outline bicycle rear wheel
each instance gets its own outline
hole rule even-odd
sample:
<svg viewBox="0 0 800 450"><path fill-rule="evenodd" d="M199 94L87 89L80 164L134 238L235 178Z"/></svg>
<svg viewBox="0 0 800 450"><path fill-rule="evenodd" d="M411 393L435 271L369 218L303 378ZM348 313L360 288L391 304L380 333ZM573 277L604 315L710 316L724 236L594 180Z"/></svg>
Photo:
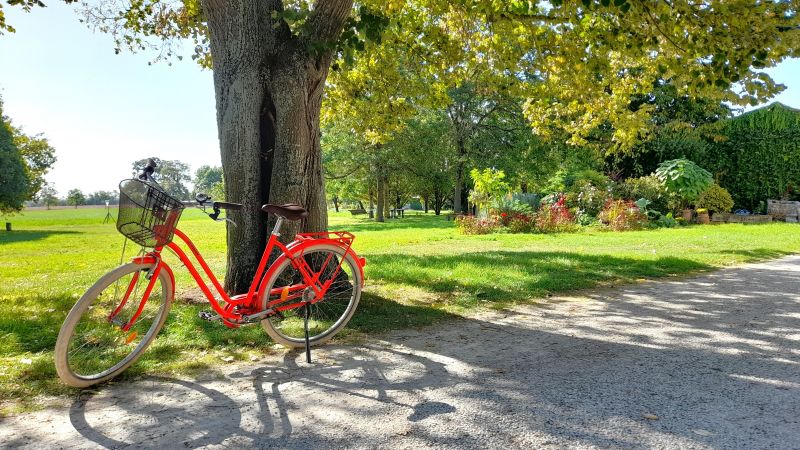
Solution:
<svg viewBox="0 0 800 450"><path fill-rule="evenodd" d="M360 269L355 259L342 248L334 245L318 245L305 249L303 255L312 272L312 276L319 274L319 279L321 284L331 281L330 287L323 297L315 299L310 306L309 323L309 341L311 345L318 345L330 339L343 328L354 314L360 298L362 282ZM262 308L267 309L271 303L279 301L282 295L287 299L272 305L272 309L300 302L304 293L313 297L313 292L298 269L293 266L290 260L286 259L281 262L268 282L261 301ZM282 311L261 321L267 334L276 342L291 348L304 346L304 308L301 306ZM341 260L341 270L337 269Z"/></svg>
<svg viewBox="0 0 800 450"><path fill-rule="evenodd" d="M173 282L166 269L161 271L147 300L142 307L142 301L149 282L147 275L154 265L130 263L116 268L98 280L74 306L65 319L58 336L55 349L55 363L58 375L65 384L75 387L86 387L113 378L133 364L154 339L165 322L173 297ZM136 314L141 305L142 309L139 316L127 330L123 329Z"/></svg>

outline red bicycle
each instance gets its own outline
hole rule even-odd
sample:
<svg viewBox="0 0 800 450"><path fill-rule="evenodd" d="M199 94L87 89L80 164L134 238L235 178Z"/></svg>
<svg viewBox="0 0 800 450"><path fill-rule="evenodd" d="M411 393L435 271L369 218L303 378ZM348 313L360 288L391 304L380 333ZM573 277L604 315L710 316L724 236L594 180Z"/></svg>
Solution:
<svg viewBox="0 0 800 450"><path fill-rule="evenodd" d="M68 314L60 330L55 347L55 363L58 375L64 383L76 387L86 387L115 377L134 363L155 338L165 321L174 297L175 279L172 270L160 255L165 248L174 253L187 268L213 308L213 312L200 312L200 318L211 321L218 320L232 329L244 324L259 322L274 341L289 347L306 347L307 359L310 363L309 347L327 341L346 325L356 310L364 281L363 268L366 262L352 250L353 234L343 231L298 234L287 246L278 240L283 220L303 220L308 212L297 204L264 205L261 210L278 216L247 294L230 296L225 291L189 237L175 227L185 205L167 194L153 179L155 164L152 159L138 179L123 180L120 184L120 200L117 227L122 234L148 251L104 275L81 297ZM220 211L242 209L240 204L213 201L202 193L191 204L200 208L215 220L220 221ZM178 237L194 257L217 293L212 293L187 253L172 239ZM279 254L267 268L274 250Z"/></svg>

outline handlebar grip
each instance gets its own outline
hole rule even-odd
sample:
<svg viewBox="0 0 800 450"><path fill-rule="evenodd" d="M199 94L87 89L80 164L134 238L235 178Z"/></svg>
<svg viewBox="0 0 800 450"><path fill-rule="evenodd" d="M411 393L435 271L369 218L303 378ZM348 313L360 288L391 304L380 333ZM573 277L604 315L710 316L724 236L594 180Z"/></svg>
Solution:
<svg viewBox="0 0 800 450"><path fill-rule="evenodd" d="M240 210L244 207L243 206L242 204L235 203L221 202L214 202L213 205L214 209L215 208L230 210Z"/></svg>

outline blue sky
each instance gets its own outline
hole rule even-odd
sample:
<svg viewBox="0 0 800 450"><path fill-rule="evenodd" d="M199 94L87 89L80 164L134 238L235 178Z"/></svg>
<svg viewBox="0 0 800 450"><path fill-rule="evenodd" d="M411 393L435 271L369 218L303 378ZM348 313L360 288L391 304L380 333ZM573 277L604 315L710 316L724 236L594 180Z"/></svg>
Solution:
<svg viewBox="0 0 800 450"><path fill-rule="evenodd" d="M46 8L36 8L29 15L14 7L4 7L8 22L18 29L16 33L0 36L0 93L4 100L6 114L29 134L43 132L57 150L58 162L47 177L62 194L75 187L87 192L115 189L120 180L130 175L132 161L150 156L180 160L191 164L193 170L204 164L219 165L219 155L212 74L202 70L189 59L174 62L172 66L163 63L147 65L153 54L114 54L111 37L101 33L94 33L80 23L74 8L52 0ZM774 99L800 109L800 60L794 59L768 71L777 81L787 85L787 90Z"/></svg>

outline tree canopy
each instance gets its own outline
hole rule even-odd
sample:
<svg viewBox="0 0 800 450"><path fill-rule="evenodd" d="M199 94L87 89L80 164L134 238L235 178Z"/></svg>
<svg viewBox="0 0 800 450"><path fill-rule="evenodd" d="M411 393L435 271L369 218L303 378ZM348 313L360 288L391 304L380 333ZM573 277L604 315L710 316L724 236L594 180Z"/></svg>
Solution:
<svg viewBox="0 0 800 450"><path fill-rule="evenodd" d="M472 0L419 0L365 1L352 8L340 34L322 34L333 10L349 3L336 0L287 0L273 4L272 18L311 48L335 47L337 57L333 67L342 74L332 84L331 97L336 104L343 93L355 98L355 106L363 100L364 87L382 79L380 89L394 91L394 95L361 111L375 118L375 129L386 129L381 120L396 114L409 97L401 93L417 91L432 99L446 102L445 90L477 77L491 82L495 90L520 90L526 99L525 113L537 133L548 135L553 125L566 130L572 143L585 143L586 136L605 121L614 125L613 142L623 150L632 147L638 135L651 129L648 117L654 106L644 102L631 109L630 98L649 92L655 79L667 80L679 93L727 101L737 105L757 103L782 90L763 70L787 57L800 56L800 21L797 2L790 0L767 2L755 0L658 1L602 0L516 1ZM156 60L181 56L176 47L184 38L195 41L194 58L205 67L211 67L207 18L199 0L165 3L155 0L88 3L84 10L87 22L112 36L118 51L156 49ZM40 0L9 1L26 9L43 5ZM393 114L374 114L378 106ZM10 29L0 15L0 28Z"/></svg>
<svg viewBox="0 0 800 450"><path fill-rule="evenodd" d="M71 189L67 194L66 200L68 205L74 206L75 208L86 203L86 197L80 189Z"/></svg>
<svg viewBox="0 0 800 450"><path fill-rule="evenodd" d="M34 135L28 135L20 128L11 126L14 137L14 142L24 160L29 181L29 190L27 200L37 200L41 190L46 182L45 176L56 162L55 150L50 144L47 138L41 133Z"/></svg>
<svg viewBox="0 0 800 450"><path fill-rule="evenodd" d="M186 183L191 181L190 170L189 165L178 160L162 160L158 158L152 158L156 163L155 178L161 187L170 195L180 200L185 200L190 198L189 190ZM132 167L134 176L138 175L148 163L150 158L146 158L134 162Z"/></svg>
<svg viewBox="0 0 800 450"><path fill-rule="evenodd" d="M0 170L0 213L7 213L20 210L28 197L30 186L30 180L26 168L25 162L13 139L13 131L8 120L3 114L3 105L0 99L0 166L3 170Z"/></svg>

